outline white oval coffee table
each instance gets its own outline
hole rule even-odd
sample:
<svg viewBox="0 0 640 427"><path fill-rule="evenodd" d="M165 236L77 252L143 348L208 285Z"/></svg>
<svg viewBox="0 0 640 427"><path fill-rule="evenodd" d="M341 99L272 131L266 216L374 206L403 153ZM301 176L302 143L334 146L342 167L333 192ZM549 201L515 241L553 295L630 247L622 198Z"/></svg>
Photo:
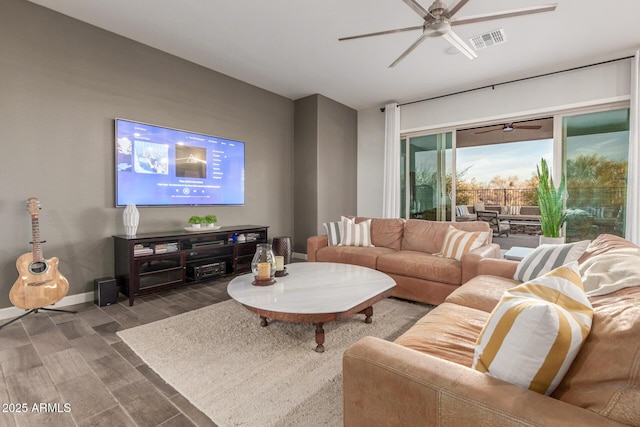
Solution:
<svg viewBox="0 0 640 427"><path fill-rule="evenodd" d="M228 294L246 308L260 316L262 326L268 326L268 319L273 319L298 323L313 323L316 328L316 352L324 352L324 323L346 319L357 313L365 314L365 323L372 323L373 304L388 297L396 285L394 280L386 274L369 268L347 264L316 262L300 262L287 265L288 276L276 277L276 283L268 286L252 286L253 274L247 274L236 277L228 284Z"/></svg>

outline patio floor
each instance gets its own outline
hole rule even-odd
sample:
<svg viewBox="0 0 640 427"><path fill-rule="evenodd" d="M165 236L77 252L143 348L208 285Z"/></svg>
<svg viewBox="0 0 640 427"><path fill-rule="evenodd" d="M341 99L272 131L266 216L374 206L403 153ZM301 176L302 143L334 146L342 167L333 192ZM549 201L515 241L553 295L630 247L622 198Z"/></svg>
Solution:
<svg viewBox="0 0 640 427"><path fill-rule="evenodd" d="M509 233L509 237L503 236L493 236L493 243L496 243L500 245L501 250L507 250L514 246L523 247L527 247L534 248L538 246L539 242L539 235L519 234Z"/></svg>

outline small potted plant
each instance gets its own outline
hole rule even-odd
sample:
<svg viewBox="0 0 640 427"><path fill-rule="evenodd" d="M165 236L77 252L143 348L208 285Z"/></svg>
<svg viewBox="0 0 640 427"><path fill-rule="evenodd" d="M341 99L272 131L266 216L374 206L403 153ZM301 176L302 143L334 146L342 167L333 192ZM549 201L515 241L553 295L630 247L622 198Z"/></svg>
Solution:
<svg viewBox="0 0 640 427"><path fill-rule="evenodd" d="M209 214L211 215L206 215L204 218L204 222L205 222L207 227L209 228L213 228L217 222L217 218L216 215L213 215Z"/></svg>
<svg viewBox="0 0 640 427"><path fill-rule="evenodd" d="M537 192L538 200L541 216L541 227L543 235L540 240L540 243L564 243L564 239L560 234L564 223L566 219L566 212L564 209L564 202L566 195L566 187L564 175L562 175L559 187L555 186L546 161L543 157L539 167L537 167L538 185Z"/></svg>
<svg viewBox="0 0 640 427"><path fill-rule="evenodd" d="M193 229L194 228L200 228L200 227L204 220L202 217L196 215L189 217L188 223L190 223Z"/></svg>

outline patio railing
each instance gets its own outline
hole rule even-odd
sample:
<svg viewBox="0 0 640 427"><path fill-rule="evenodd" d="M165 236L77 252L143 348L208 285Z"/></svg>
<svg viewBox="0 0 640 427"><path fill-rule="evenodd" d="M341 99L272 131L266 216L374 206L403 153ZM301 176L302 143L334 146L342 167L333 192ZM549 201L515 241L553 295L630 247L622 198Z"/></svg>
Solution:
<svg viewBox="0 0 640 427"><path fill-rule="evenodd" d="M507 188L501 189L486 189L458 190L456 196L456 205L472 205L478 202L483 202L487 205L518 206L537 206L537 200L536 188L519 188L517 189ZM567 189L568 194L567 207L619 207L623 205L626 194L626 186L620 186L618 187L575 187Z"/></svg>

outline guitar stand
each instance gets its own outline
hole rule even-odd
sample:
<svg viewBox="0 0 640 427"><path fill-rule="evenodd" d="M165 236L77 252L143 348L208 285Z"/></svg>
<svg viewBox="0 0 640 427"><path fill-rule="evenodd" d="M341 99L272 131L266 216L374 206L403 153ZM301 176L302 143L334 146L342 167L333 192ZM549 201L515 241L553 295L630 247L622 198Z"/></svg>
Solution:
<svg viewBox="0 0 640 427"><path fill-rule="evenodd" d="M36 313L41 310L59 312L69 313L73 314L77 314L77 311L69 310L58 309L48 308L34 308L36 309L32 309L25 313L1 325L0 324L0 329L1 329L16 321L21 319L26 316L32 313Z"/></svg>

